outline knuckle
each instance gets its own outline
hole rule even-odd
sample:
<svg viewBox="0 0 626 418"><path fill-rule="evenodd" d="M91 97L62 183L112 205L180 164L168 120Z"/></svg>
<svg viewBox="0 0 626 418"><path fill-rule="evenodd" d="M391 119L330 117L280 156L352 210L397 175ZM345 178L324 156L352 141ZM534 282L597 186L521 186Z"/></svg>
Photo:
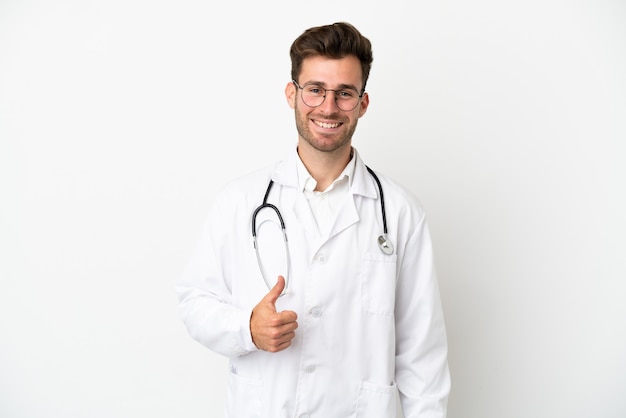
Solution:
<svg viewBox="0 0 626 418"><path fill-rule="evenodd" d="M282 334L279 330L275 329L271 330L273 331L270 331L269 335L271 339L275 340L281 337L282 335Z"/></svg>

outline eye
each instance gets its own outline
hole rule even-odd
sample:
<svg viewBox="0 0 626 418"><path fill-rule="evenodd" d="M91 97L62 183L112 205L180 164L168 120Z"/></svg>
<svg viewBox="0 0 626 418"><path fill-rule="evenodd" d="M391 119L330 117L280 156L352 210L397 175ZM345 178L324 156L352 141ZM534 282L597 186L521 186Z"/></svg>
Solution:
<svg viewBox="0 0 626 418"><path fill-rule="evenodd" d="M325 90L319 86L315 85L311 85L306 87L306 92L312 95L323 95L325 94Z"/></svg>
<svg viewBox="0 0 626 418"><path fill-rule="evenodd" d="M344 99L350 99L354 97L358 96L355 91L349 90L341 90L337 92L337 96Z"/></svg>

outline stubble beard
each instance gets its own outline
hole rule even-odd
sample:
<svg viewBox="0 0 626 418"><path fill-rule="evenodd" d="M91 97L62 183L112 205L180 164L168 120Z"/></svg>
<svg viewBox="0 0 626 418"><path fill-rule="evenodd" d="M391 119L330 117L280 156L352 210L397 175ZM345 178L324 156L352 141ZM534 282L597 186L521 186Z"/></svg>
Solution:
<svg viewBox="0 0 626 418"><path fill-rule="evenodd" d="M352 137L356 129L357 123L356 119L352 125L351 124L342 136L331 141L326 141L317 137L309 128L309 117L303 116L296 104L294 115L295 114L296 125L299 136L303 140L316 150L323 152L333 152L345 146L350 146ZM335 135L330 135L326 138L330 138Z"/></svg>

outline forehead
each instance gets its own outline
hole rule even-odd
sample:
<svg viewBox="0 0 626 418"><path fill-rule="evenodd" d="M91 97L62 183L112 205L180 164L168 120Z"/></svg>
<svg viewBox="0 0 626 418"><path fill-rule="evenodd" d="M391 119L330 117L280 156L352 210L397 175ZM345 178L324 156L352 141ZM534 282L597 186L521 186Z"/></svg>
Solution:
<svg viewBox="0 0 626 418"><path fill-rule="evenodd" d="M328 87L339 85L350 85L354 86L359 90L362 85L362 72L360 62L357 57L351 55L343 58L336 59L320 56L307 57L303 60L299 80L300 83L317 82Z"/></svg>

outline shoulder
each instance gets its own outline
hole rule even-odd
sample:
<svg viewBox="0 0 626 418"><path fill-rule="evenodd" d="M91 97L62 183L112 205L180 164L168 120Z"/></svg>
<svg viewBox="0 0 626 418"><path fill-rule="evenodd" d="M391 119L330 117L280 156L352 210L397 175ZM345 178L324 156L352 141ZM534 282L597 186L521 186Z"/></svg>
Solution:
<svg viewBox="0 0 626 418"><path fill-rule="evenodd" d="M229 180L218 189L218 196L225 198L234 198L252 193L253 194L262 194L267 186L271 178L271 174L277 163L273 163L264 167L254 170Z"/></svg>
<svg viewBox="0 0 626 418"><path fill-rule="evenodd" d="M380 182L383 189L384 197L394 201L401 205L405 205L413 207L416 209L424 210L421 202L415 193L411 190L403 183L383 173L374 170Z"/></svg>
<svg viewBox="0 0 626 418"><path fill-rule="evenodd" d="M406 185L395 179L383 173L374 171L380 182L382 190L385 208L388 220L391 216L398 222L408 222L409 225L416 225L422 223L426 217L426 212L422 203L415 193L409 189Z"/></svg>
<svg viewBox="0 0 626 418"><path fill-rule="evenodd" d="M271 164L264 167L255 169L239 176L227 180L222 184L216 187L216 191L209 204L209 217L214 218L226 219L232 217L238 217L250 211L250 208L255 207L261 203L264 195L269 183L273 169L276 164Z"/></svg>
<svg viewBox="0 0 626 418"><path fill-rule="evenodd" d="M355 178L359 184L369 184L374 186L365 186L360 190L366 195L383 194L385 206L392 210L396 211L409 210L419 212L423 217L423 206L417 197L405 184L400 182L373 166L367 165L355 148L356 161ZM378 190L378 181L382 190Z"/></svg>

